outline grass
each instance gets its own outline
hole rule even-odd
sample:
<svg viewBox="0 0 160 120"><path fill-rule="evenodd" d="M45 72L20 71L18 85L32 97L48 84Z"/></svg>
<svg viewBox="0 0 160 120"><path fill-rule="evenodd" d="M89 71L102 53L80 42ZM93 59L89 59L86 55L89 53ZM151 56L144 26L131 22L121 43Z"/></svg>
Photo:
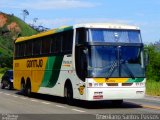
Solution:
<svg viewBox="0 0 160 120"><path fill-rule="evenodd" d="M147 79L146 86L146 94L149 95L156 96L160 96L160 80L159 82L148 80Z"/></svg>
<svg viewBox="0 0 160 120"><path fill-rule="evenodd" d="M3 74L1 72L0 74L0 81L1 83L1 78Z"/></svg>

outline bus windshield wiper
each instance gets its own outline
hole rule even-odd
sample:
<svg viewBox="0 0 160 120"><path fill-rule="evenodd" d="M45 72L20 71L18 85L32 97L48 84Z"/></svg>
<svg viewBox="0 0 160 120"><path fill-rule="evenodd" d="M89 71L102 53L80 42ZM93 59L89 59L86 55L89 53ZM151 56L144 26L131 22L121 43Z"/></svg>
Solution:
<svg viewBox="0 0 160 120"><path fill-rule="evenodd" d="M122 62L125 60L121 60L123 61L119 63L122 63L120 64L124 63L125 68L124 71L129 75L131 75L129 76L133 79L135 79L135 78L132 72L128 67L125 62Z"/></svg>
<svg viewBox="0 0 160 120"><path fill-rule="evenodd" d="M109 71L106 78L108 79L113 73L115 69L116 68L118 63L116 59L111 65L111 68L110 66Z"/></svg>

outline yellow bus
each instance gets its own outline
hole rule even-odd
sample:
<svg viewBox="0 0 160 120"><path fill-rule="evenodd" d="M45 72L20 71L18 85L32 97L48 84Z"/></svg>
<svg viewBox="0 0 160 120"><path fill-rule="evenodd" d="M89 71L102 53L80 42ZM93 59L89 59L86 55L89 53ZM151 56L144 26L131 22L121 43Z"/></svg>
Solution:
<svg viewBox="0 0 160 120"><path fill-rule="evenodd" d="M26 37L22 37L18 38L15 42L14 61L14 88L22 92L27 95L31 95L31 92L35 93L39 93L52 95L64 97L69 104L73 103L73 99L77 99L81 100L90 101L111 100L116 103L122 103L124 99L136 99L143 98L145 94L145 83L146 81L145 74L144 50L139 27L134 26L117 24L103 23L89 23L87 24L79 24L71 26L62 27L44 32L34 35Z"/></svg>

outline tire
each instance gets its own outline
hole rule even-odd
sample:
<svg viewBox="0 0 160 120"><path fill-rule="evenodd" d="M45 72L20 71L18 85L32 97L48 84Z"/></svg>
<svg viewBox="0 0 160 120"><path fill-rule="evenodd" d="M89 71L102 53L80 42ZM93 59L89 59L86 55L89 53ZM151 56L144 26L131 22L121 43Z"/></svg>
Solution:
<svg viewBox="0 0 160 120"><path fill-rule="evenodd" d="M4 81L2 81L1 84L1 89L4 89L5 88Z"/></svg>
<svg viewBox="0 0 160 120"><path fill-rule="evenodd" d="M25 83L23 82L21 82L21 88L20 93L23 95L25 95Z"/></svg>
<svg viewBox="0 0 160 120"><path fill-rule="evenodd" d="M123 100L112 100L112 105L115 106L120 106L123 102Z"/></svg>
<svg viewBox="0 0 160 120"><path fill-rule="evenodd" d="M67 102L67 104L72 105L74 105L73 93L72 86L68 84L68 85L65 86L65 99Z"/></svg>
<svg viewBox="0 0 160 120"><path fill-rule="evenodd" d="M29 81L26 85L25 90L25 95L29 97L31 97L31 85Z"/></svg>

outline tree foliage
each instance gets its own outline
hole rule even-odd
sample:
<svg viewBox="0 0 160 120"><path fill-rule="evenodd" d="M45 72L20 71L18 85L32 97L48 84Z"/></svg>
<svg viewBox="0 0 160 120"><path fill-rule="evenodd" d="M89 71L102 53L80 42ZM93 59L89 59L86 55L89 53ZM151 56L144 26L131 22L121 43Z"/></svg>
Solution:
<svg viewBox="0 0 160 120"><path fill-rule="evenodd" d="M145 47L148 49L149 53L149 63L146 70L147 70L146 72L147 78L148 80L159 81L160 81L160 48L159 50L160 46L159 44L151 44Z"/></svg>

